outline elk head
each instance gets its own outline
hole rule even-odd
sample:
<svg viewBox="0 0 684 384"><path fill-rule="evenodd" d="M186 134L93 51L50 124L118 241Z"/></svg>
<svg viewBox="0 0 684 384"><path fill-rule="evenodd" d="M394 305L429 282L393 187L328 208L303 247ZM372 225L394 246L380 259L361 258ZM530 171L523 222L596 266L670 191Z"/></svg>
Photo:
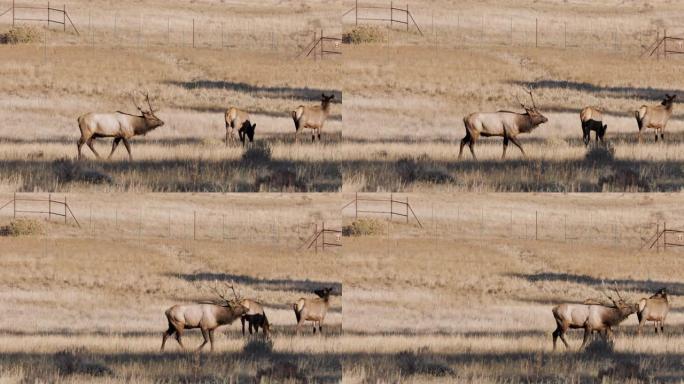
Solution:
<svg viewBox="0 0 684 384"><path fill-rule="evenodd" d="M325 93L322 93L321 97L322 105L325 106L329 105L334 98L335 98L334 94L329 95L331 96L326 96Z"/></svg>
<svg viewBox="0 0 684 384"><path fill-rule="evenodd" d="M532 106L526 105L520 101L520 99L516 96L521 106L529 117L533 125L536 126L548 122L548 119L540 113L537 107L534 99L532 90L529 89L524 90L528 93L532 102Z"/></svg>
<svg viewBox="0 0 684 384"><path fill-rule="evenodd" d="M131 96L133 102L136 107L140 112L142 116L145 120L147 127L151 130L164 125L164 122L155 115L156 110L151 106L151 104L148 93L144 93L145 99L149 110L145 111L136 101L135 97Z"/></svg>
<svg viewBox="0 0 684 384"><path fill-rule="evenodd" d="M675 99L677 98L677 95L675 94L672 95L666 94L665 97L661 103L661 105L665 106L669 106L673 104Z"/></svg>
<svg viewBox="0 0 684 384"><path fill-rule="evenodd" d="M613 303L613 307L618 310L621 316L625 318L634 313L638 312L638 303L630 303L626 300L622 298L617 288L613 288L618 298L616 299L612 297L602 290L603 294Z"/></svg>
<svg viewBox="0 0 684 384"><path fill-rule="evenodd" d="M328 288L317 289L319 290L314 290L314 294L315 294L321 298L325 299L325 298L329 297L329 296L333 290L333 288L331 287L326 287Z"/></svg>
<svg viewBox="0 0 684 384"><path fill-rule="evenodd" d="M230 309L237 315L242 315L248 312L248 308L247 308L242 304L243 298L236 291L233 283L229 284L224 282L223 284L223 288L218 287L220 286L216 282L211 289L222 301L221 305ZM230 298L229 295L228 290L232 291L233 297L234 298Z"/></svg>

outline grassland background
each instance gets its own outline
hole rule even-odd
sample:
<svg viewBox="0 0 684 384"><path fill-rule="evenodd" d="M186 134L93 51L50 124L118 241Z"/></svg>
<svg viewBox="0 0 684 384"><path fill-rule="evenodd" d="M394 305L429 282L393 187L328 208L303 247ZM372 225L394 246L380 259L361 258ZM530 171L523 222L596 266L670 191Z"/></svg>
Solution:
<svg viewBox="0 0 684 384"><path fill-rule="evenodd" d="M342 379L338 349L341 328L342 282L335 277L340 258L334 253L297 252L298 232L294 228L283 232L285 240L280 243L265 241L271 234L271 215L291 218L290 225L309 218L336 220L333 214L339 206L339 197L332 195L303 196L255 195L191 195L155 194L153 198L128 194L108 195L111 200L126 201L140 209L162 207L182 211L201 208L219 211L229 206L234 216L251 218L250 226L233 221L232 237L225 240L192 240L179 235L163 239L145 233L138 239L126 235L131 222L105 210L98 211L95 236L91 237L86 230L54 221L46 233L16 238L0 237L2 246L0 292L3 314L0 374L11 381L64 380L71 382L113 382L129 380L139 382L184 381L250 380L259 372L289 361L300 374L322 382L336 382ZM274 332L273 354L251 354L242 352L245 342L240 333L238 322L217 333L217 353L200 357L190 353L181 353L173 340L165 353L158 353L162 333L167 326L163 311L173 304L212 299L214 295L208 290L216 281L236 282L242 295L263 301ZM293 336L295 318L290 305L298 298L312 296L311 290L330 285L335 290L330 311L324 325L324 336L312 336L308 326L301 337ZM55 353L78 348L80 357L109 367L114 375L65 374L69 367L59 365ZM188 331L185 342L188 347L197 347L201 339L199 332ZM86 200L97 202L105 196L70 195L75 203ZM6 222L11 219L4 215L0 220ZM123 229L116 232L115 222Z"/></svg>
<svg viewBox="0 0 684 384"><path fill-rule="evenodd" d="M426 37L395 30L375 44L349 46L345 51L345 142L340 151L344 156L345 191L420 191L427 190L474 191L592 191L615 190L665 191L676 190L682 185L681 160L682 119L677 105L666 132L666 144L654 143L652 132L645 133L643 145L636 144L637 127L633 111L643 104L658 103L665 93L682 93L681 79L676 74L681 64L680 59L662 60L639 57L645 46L655 41L655 28L676 35L684 12L680 4L672 2L559 2L426 2L410 6L415 17L421 20ZM464 135L463 116L475 111L520 110L518 100L531 104L523 88L534 88L536 102L549 121L531 133L519 136L529 158L524 161L516 147L510 150L507 160L501 161L502 140L498 138L481 139L475 147L480 162L473 162L466 148L464 160L458 161L458 146ZM614 158L596 162L586 159L587 152L581 141L579 111L586 106L598 106L604 110L604 121L608 126L607 138L614 148ZM417 159L419 173L440 175L412 181L398 170L397 161L406 158ZM566 48L556 34L567 24L568 31L589 30L607 40L602 43L582 34ZM541 21L542 44L537 48L529 41L530 25L533 39L535 17ZM352 14L344 19L347 30L354 28ZM624 184L624 174L633 174L638 181ZM514 21L513 45L510 41L510 18ZM484 38L480 43L483 14L485 18ZM435 14L435 30L430 19ZM544 36L553 31L557 36Z"/></svg>
<svg viewBox="0 0 684 384"><path fill-rule="evenodd" d="M352 357L344 365L344 381L351 383L381 380L422 383L448 380L455 382L546 382L595 381L603 370L608 382L678 381L682 374L681 358L682 352L681 253L670 249L666 252L642 251L630 244L608 244L588 239L567 242L547 238L540 240L510 236L508 218L491 216L484 237L472 232L478 225L463 217L457 202L445 194L424 194L394 195L399 200L409 197L425 227L394 221L389 234L345 238L345 266L343 279L345 286L344 321L345 345ZM596 350L580 354L576 350L581 342L581 331L570 331L571 350L553 353L551 333L556 327L550 309L560 302L580 302L587 298L602 298L601 289L608 289L616 283L624 297L635 300L665 286L671 291L672 307L665 336L655 336L651 327L640 337L635 336L636 316L630 317L618 328L614 352ZM461 194L471 208L482 206L495 211L513 211L522 215L546 208L570 212L590 212L607 217L629 214L636 223L638 217L648 220L654 216L670 217L669 210L680 204L677 195L626 195L476 194ZM434 202L436 231L430 226L428 202ZM354 211L345 211L345 226L354 220Z"/></svg>
<svg viewBox="0 0 684 384"><path fill-rule="evenodd" d="M214 192L247 191L335 191L340 188L341 178L331 143L340 141L342 86L339 76L340 64L338 60L315 61L295 58L302 48L298 44L307 44L313 39L311 26L340 26L335 11L323 2L312 2L301 9L270 3L255 5L251 2L202 2L190 7L184 2L164 2L163 12L155 13L159 3L115 3L103 2L69 2L76 19L87 20L88 9L100 9L103 15L90 14L94 32L108 35L121 34L122 41L99 41L51 30L47 42L0 47L4 59L0 65L3 97L1 111L2 185L7 191L68 191L93 188L100 191L191 191ZM80 134L76 120L81 114L93 111L136 111L130 99L131 91L149 91L152 101L165 125L144 137L134 138L132 145L134 164L126 163L125 150L121 147L111 162L98 162L81 165L70 163L76 156L75 143ZM227 45L223 48L198 44L196 50L186 44L152 44L155 33L167 33L167 19L164 15L196 20L197 29L210 27L202 18L225 18L225 38L250 39L268 24L269 42L265 47L259 44ZM271 146L272 159L250 164L241 160L244 150L237 143L226 148L222 143L225 133L223 112L232 104L248 111L257 125L256 140ZM302 145L294 145L294 125L289 112L299 105L318 105L323 92L336 95L331 115L323 133L323 145L310 145L310 136L302 135ZM163 26L143 22L146 38L128 45L126 24L108 24L102 17L116 14L136 19L145 14L163 18ZM292 41L272 44L271 35L284 38L294 32L306 34ZM96 147L102 155L108 155L112 140L100 140ZM94 155L86 148L86 156L92 159ZM241 31L246 24L253 30ZM89 178L94 173L99 181Z"/></svg>

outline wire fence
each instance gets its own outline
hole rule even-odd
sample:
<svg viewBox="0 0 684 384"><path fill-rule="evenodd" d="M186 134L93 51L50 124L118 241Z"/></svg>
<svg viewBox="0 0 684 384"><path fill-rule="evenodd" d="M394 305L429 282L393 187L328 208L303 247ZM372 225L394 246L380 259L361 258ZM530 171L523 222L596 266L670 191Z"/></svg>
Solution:
<svg viewBox="0 0 684 384"><path fill-rule="evenodd" d="M442 239L507 239L545 241L568 243L588 243L635 249L642 249L653 241L655 235L664 228L665 222L670 230L684 228L674 216L655 220L648 212L641 215L631 211L623 215L614 209L583 211L564 209L560 208L556 210L545 207L531 208L513 208L514 204L507 206L476 206L462 202L428 201L414 197L410 198L412 208L422 224L422 229L417 223L400 228L393 224L394 229L417 236L438 241ZM379 201L374 207L370 197L383 202L381 194L366 195L358 194L358 198L365 200L365 208L363 213L356 211L353 203L343 209L343 216L349 219L363 217L385 219L389 216L381 209L387 204ZM670 240L684 243L684 233L671 234ZM403 222L403 217L392 221L397 225ZM395 193L393 197L400 200L406 198ZM354 195L344 196L350 201L356 199Z"/></svg>
<svg viewBox="0 0 684 384"><path fill-rule="evenodd" d="M339 17L321 20L313 27L291 15L279 19L277 15L245 17L226 12L223 16L209 17L198 14L160 14L135 10L130 8L79 7L71 6L64 8L73 24L80 34L54 29L45 37L49 45L87 45L95 47L139 48L148 47L197 48L220 49L246 49L288 53L294 56L312 41L314 32L324 28L327 36L341 36L341 27ZM16 24L44 27L44 23L29 21L43 19L47 2L25 0L21 3L17 0L15 12L4 12L13 7L13 2L0 2L0 25L11 25L16 18ZM54 4L57 10L63 6Z"/></svg>

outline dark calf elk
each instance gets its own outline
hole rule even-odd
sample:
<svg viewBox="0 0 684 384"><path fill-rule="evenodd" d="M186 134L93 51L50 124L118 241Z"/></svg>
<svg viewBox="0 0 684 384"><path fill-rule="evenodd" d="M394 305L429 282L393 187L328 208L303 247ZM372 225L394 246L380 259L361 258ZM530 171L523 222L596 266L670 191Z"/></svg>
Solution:
<svg viewBox="0 0 684 384"><path fill-rule="evenodd" d="M662 288L649 298L643 298L639 301L637 315L639 322L638 333L641 334L643 326L647 321L654 321L655 332L658 333L658 327L660 324L660 332L664 333L664 323L670 308L670 304L667 297L666 288Z"/></svg>
<svg viewBox="0 0 684 384"><path fill-rule="evenodd" d="M201 350L209 341L212 352L214 348L214 332L219 326L232 324L236 320L240 318L248 312L248 309L241 305L241 300L235 291L233 285L225 285L233 291L235 299L227 299L225 294L220 292L215 286L214 291L224 303L220 304L203 303L184 305L175 305L164 311L168 321L168 329L163 335L161 350L163 351L167 338L175 333L177 342L183 349L182 335L185 329L192 329L199 328L205 341L199 346L198 351Z"/></svg>
<svg viewBox="0 0 684 384"><path fill-rule="evenodd" d="M316 334L316 324L318 324L318 329L322 334L322 325L330 305L330 295L333 289L331 287L313 291L319 298L301 298L293 304L293 307L297 321L297 325L296 330L298 335L302 324L306 321L313 321L313 333Z"/></svg>
<svg viewBox="0 0 684 384"><path fill-rule="evenodd" d="M580 112L580 116L583 134L583 140L586 147L590 143L590 131L594 131L596 135L596 141L604 142L604 136L608 126L602 123L602 113L599 109L592 107L586 107Z"/></svg>
<svg viewBox="0 0 684 384"><path fill-rule="evenodd" d="M247 312L241 317L242 331L243 337L245 334L245 322L247 322L250 335L254 332L258 333L260 326L264 334L268 335L270 331L270 325L262 305L257 301L249 299L244 299L239 303L247 309Z"/></svg>
<svg viewBox="0 0 684 384"><path fill-rule="evenodd" d="M650 128L655 130L655 141L658 142L658 132L662 140L664 140L664 131L668 122L672 115L674 101L677 96L666 94L660 105L643 105L634 113L638 124L639 133L638 134L640 144L642 141L642 130L645 128Z"/></svg>
<svg viewBox="0 0 684 384"><path fill-rule="evenodd" d="M227 146L231 138L234 139L236 130L243 145L245 144L245 138L248 138L251 143L253 141L256 124L252 124L250 120L250 114L235 107L230 107L225 114L225 123L226 127L225 144Z"/></svg>
<svg viewBox="0 0 684 384"><path fill-rule="evenodd" d="M82 155L81 150L83 143L87 144L94 154L100 159L100 156L93 146L93 142L96 138L109 137L113 137L114 139L111 151L108 157L110 159L119 144L122 140L132 162L132 156L129 141L133 136L144 135L158 127L163 126L164 122L155 115L155 111L152 107L148 95L144 94L150 111L144 111L133 98L134 104L140 112L141 116L132 115L123 112L109 113L90 113L82 115L78 119L78 123L81 134L77 144L78 152L78 158L81 159Z"/></svg>
<svg viewBox="0 0 684 384"><path fill-rule="evenodd" d="M573 304L569 303L561 304L553 308L552 311L557 327L553 334L553 349L556 349L557 338L560 338L567 348L570 348L564 336L568 329L584 329L584 337L580 350L585 347L592 332L600 332L606 341L612 336L612 327L618 325L630 315L637 311L637 305L628 303L622 298L617 290L615 290L619 298L616 300L606 294L613 304L613 306L608 306L589 301L585 304Z"/></svg>
<svg viewBox="0 0 684 384"><path fill-rule="evenodd" d="M522 102L520 103L526 113L522 114L508 111L502 111L491 113L473 113L465 117L463 121L466 129L466 136L461 140L459 152L459 160L462 156L463 148L468 143L473 159L477 159L474 152L474 143L481 137L499 136L503 137L503 148L502 159L506 157L506 152L509 140L520 149L524 157L525 153L517 137L521 133L528 133L532 131L541 124L545 123L549 120L539 112L533 97L531 90L527 90L533 103L532 107L525 106Z"/></svg>
<svg viewBox="0 0 684 384"><path fill-rule="evenodd" d="M331 101L335 98L334 94L327 96L323 92L320 106L305 106L301 105L294 110L291 114L296 128L295 135L295 143L297 140L297 135L300 129L312 129L312 142L314 142L317 135L319 142L321 139L321 134L324 124L330 113L330 107Z"/></svg>

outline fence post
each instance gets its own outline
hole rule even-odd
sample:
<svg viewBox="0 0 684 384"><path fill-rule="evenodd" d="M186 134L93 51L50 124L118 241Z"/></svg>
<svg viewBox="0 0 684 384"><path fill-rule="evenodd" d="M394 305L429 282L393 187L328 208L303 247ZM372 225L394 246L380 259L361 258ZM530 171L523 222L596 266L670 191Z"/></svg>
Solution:
<svg viewBox="0 0 684 384"><path fill-rule="evenodd" d="M667 29L664 29L663 44L663 58L666 59L667 59L667 39L668 41L667 34Z"/></svg>
<svg viewBox="0 0 684 384"><path fill-rule="evenodd" d="M393 194L391 194L390 197L390 221L392 221L393 217Z"/></svg>
<svg viewBox="0 0 684 384"><path fill-rule="evenodd" d="M409 199L407 195L406 200L406 222L408 225L409 221Z"/></svg>
<svg viewBox="0 0 684 384"><path fill-rule="evenodd" d="M322 225L322 229L321 233L322 239L322 251L326 250L325 249L325 223L323 220Z"/></svg>
<svg viewBox="0 0 684 384"><path fill-rule="evenodd" d="M66 6L64 3L63 8L63 31L66 32Z"/></svg>
<svg viewBox="0 0 684 384"><path fill-rule="evenodd" d="M67 224L67 198L65 194L64 201L64 223Z"/></svg>
<svg viewBox="0 0 684 384"><path fill-rule="evenodd" d="M317 254L318 244L318 225L319 224L315 223L314 244L315 248L315 254Z"/></svg>
<svg viewBox="0 0 684 384"><path fill-rule="evenodd" d="M323 60L324 54L324 38L323 29L321 29L321 34L320 38L321 38L320 44L321 56L321 60Z"/></svg>
<svg viewBox="0 0 684 384"><path fill-rule="evenodd" d="M317 53L315 48L315 44L316 46L318 40L317 39L317 33L318 32L314 31L314 47L313 51L314 57L314 61L318 60L317 59Z"/></svg>
<svg viewBox="0 0 684 384"><path fill-rule="evenodd" d="M12 3L12 25L14 28L15 24L15 0L13 0Z"/></svg>
<svg viewBox="0 0 684 384"><path fill-rule="evenodd" d="M659 252L660 248L658 238L660 234L660 227L659 223L656 223L656 251Z"/></svg>
<svg viewBox="0 0 684 384"><path fill-rule="evenodd" d="M664 220L663 227L663 251L665 252L667 247L667 243L666 236L667 232L666 227L666 223Z"/></svg>
<svg viewBox="0 0 684 384"><path fill-rule="evenodd" d="M193 17L192 28L192 47L195 48L195 20Z"/></svg>
<svg viewBox="0 0 684 384"><path fill-rule="evenodd" d="M535 47L538 48L538 18L535 18Z"/></svg>
<svg viewBox="0 0 684 384"><path fill-rule="evenodd" d="M48 203L49 207L48 214L48 219L49 217L48 221L51 221L51 202L52 202L51 198L51 194L49 194Z"/></svg>
<svg viewBox="0 0 684 384"><path fill-rule="evenodd" d="M390 28L394 27L393 26L393 2L390 2Z"/></svg>
<svg viewBox="0 0 684 384"><path fill-rule="evenodd" d="M355 25L359 26L358 25L358 0L356 0L355 5Z"/></svg>
<svg viewBox="0 0 684 384"><path fill-rule="evenodd" d="M197 212L195 211L193 211L193 240L196 240L196 226Z"/></svg>
<svg viewBox="0 0 684 384"><path fill-rule="evenodd" d="M406 30L408 33L409 29L409 5L407 2L406 9Z"/></svg>
<svg viewBox="0 0 684 384"><path fill-rule="evenodd" d="M16 201L17 203L16 196L16 192L14 192L13 205L13 218L16 218Z"/></svg>
<svg viewBox="0 0 684 384"><path fill-rule="evenodd" d="M47 7L47 19L46 21L47 27L49 30L50 24L50 3L48 0Z"/></svg>
<svg viewBox="0 0 684 384"><path fill-rule="evenodd" d="M358 192L356 192L355 197L355 219L358 219Z"/></svg>
<svg viewBox="0 0 684 384"><path fill-rule="evenodd" d="M535 240L538 240L538 211L535 211Z"/></svg>

